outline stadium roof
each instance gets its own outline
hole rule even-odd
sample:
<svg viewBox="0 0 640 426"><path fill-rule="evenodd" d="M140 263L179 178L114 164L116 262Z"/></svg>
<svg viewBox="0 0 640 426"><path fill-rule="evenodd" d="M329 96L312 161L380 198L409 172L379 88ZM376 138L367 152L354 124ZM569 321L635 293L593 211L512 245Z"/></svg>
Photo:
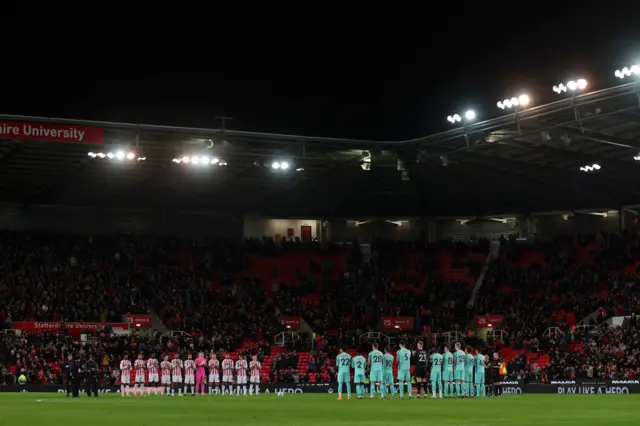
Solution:
<svg viewBox="0 0 640 426"><path fill-rule="evenodd" d="M638 83L631 83L600 91L587 93L419 139L387 142L245 132L232 130L190 128L4 115L0 115L0 124L9 122L103 128L104 146L56 142L0 132L0 201L24 203L191 209L239 213L257 212L272 217L375 217L455 216L518 213L586 208L611 208L640 203L640 162L633 159L640 153L640 100ZM121 151L136 153L134 161L89 157L87 152L104 153ZM220 163L206 165L171 161L187 155L221 159ZM273 161L287 161L291 166L288 170L272 169ZM584 172L579 168L596 164L601 167Z"/></svg>

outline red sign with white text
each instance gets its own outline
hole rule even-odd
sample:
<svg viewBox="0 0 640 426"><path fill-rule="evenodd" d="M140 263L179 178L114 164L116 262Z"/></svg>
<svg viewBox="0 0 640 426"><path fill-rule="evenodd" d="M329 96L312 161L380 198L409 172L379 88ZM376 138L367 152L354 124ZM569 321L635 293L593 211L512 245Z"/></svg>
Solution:
<svg viewBox="0 0 640 426"><path fill-rule="evenodd" d="M495 327L499 325L503 321L504 317L503 315L493 315L480 315L476 316L476 328L480 328Z"/></svg>
<svg viewBox="0 0 640 426"><path fill-rule="evenodd" d="M279 320L285 327L292 329L299 329L300 327L300 318L298 317L280 317Z"/></svg>
<svg viewBox="0 0 640 426"><path fill-rule="evenodd" d="M80 126L66 124L40 123L0 121L0 139L25 139L72 143L87 144L93 144L104 145L104 128Z"/></svg>
<svg viewBox="0 0 640 426"><path fill-rule="evenodd" d="M35 322L19 321L12 324L14 329L32 333L53 332L57 333L62 331L64 325L70 335L75 337L80 335L82 331L102 331L106 326L110 326L114 331L123 332L129 330L129 324L125 323L108 323L86 322L69 322L65 323L61 322Z"/></svg>
<svg viewBox="0 0 640 426"><path fill-rule="evenodd" d="M384 317L380 319L383 327L389 329L395 329L408 330L413 329L413 317Z"/></svg>
<svg viewBox="0 0 640 426"><path fill-rule="evenodd" d="M147 314L127 314L123 316L127 322L131 325L135 327L146 328L152 328L152 316Z"/></svg>

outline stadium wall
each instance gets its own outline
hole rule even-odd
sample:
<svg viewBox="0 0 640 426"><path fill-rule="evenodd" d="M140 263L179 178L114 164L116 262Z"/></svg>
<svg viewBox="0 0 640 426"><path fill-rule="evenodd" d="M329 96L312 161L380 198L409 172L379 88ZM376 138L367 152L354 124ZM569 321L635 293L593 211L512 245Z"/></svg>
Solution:
<svg viewBox="0 0 640 426"><path fill-rule="evenodd" d="M503 391L504 395L521 394L555 394L560 395L587 394L591 395L604 394L640 394L640 380L572 380L553 382L549 384L525 384L522 380L507 381L503 382ZM267 394L277 393L290 394L319 393L327 393L332 394L337 392L337 383L298 384L290 383L262 385L261 392ZM0 392L30 392L57 393L62 394L66 393L63 385L30 385L18 386L6 385L8 386L0 386ZM103 386L99 392L104 393L119 393L119 386ZM80 388L81 393L85 393L85 388ZM365 393L369 392L367 384ZM355 391L352 383L352 391Z"/></svg>
<svg viewBox="0 0 640 426"><path fill-rule="evenodd" d="M189 237L200 237L215 236L239 240L242 236L242 219L238 217L217 215L205 212L158 210L127 210L78 207L37 205L26 207L13 204L0 204L0 230L40 230L44 231L95 234L126 233L156 235L175 235Z"/></svg>
<svg viewBox="0 0 640 426"><path fill-rule="evenodd" d="M538 234L547 237L552 237L560 235L567 235L575 233L591 234L599 232L615 232L621 230L621 221L619 212L615 211L608 211L605 216L590 214L562 214L544 215L536 216ZM632 225L632 221L633 217L631 213L625 212L624 224L626 229Z"/></svg>
<svg viewBox="0 0 640 426"><path fill-rule="evenodd" d="M337 242L353 241L357 239L361 243L366 244L378 239L383 239L393 241L421 241L428 238L428 224L426 220L416 219L412 220L390 221L381 220L363 221L333 220L329 222L331 239L332 241Z"/></svg>
<svg viewBox="0 0 640 426"><path fill-rule="evenodd" d="M465 221L457 219L442 219L436 221L437 239L449 239L464 240L469 237L496 239L502 235L507 236L513 234L522 232L520 224L522 218L518 217L505 218L503 222L490 220L475 220Z"/></svg>
<svg viewBox="0 0 640 426"><path fill-rule="evenodd" d="M311 227L311 238L318 238L318 230L321 225L317 219L278 219L262 218L258 216L248 215L243 219L243 234L244 238L255 238L270 237L279 238L283 237L296 238L302 238L302 227L307 226Z"/></svg>

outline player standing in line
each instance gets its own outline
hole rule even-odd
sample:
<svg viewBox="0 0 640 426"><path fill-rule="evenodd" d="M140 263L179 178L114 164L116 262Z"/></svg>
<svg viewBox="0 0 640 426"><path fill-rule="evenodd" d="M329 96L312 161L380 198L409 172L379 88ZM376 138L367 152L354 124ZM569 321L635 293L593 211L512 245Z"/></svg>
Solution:
<svg viewBox="0 0 640 426"><path fill-rule="evenodd" d="M455 345L455 365L454 376L455 384L454 384L456 396L459 398L463 396L463 385L466 372L465 367L466 356L465 352L461 350L461 343L457 342Z"/></svg>
<svg viewBox="0 0 640 426"><path fill-rule="evenodd" d="M368 359L368 363L370 366L370 399L373 399L376 391L377 386L380 393L382 399L385 397L384 386L381 386L382 381L383 359L383 354L378 349L378 344L373 342L372 346L372 350L369 354Z"/></svg>
<svg viewBox="0 0 640 426"><path fill-rule="evenodd" d="M428 397L428 391L426 385L428 357L426 350L424 350L422 340L417 343L417 349L414 353L414 355L416 366L415 374L417 389L417 398L419 399L421 396L421 388L422 390L422 394L425 398Z"/></svg>
<svg viewBox="0 0 640 426"><path fill-rule="evenodd" d="M443 397L442 371L443 361L443 357L438 351L434 351L431 356L431 364L430 379L432 388L432 392L433 398L436 398L437 393L439 390L439 398L442 399Z"/></svg>
<svg viewBox="0 0 640 426"><path fill-rule="evenodd" d="M350 355L343 350L345 349L341 347L337 356L336 361L336 365L338 368L337 380L338 384L338 400L342 400L342 392L343 384L345 385L347 392L347 397L350 401L351 397L350 374L350 368L352 363L352 359Z"/></svg>
<svg viewBox="0 0 640 426"><path fill-rule="evenodd" d="M237 394L239 397L241 389L240 390L240 385L242 385L242 392L243 396L247 396L247 371L248 367L247 362L242 355L238 355L238 359L235 364L237 384Z"/></svg>
<svg viewBox="0 0 640 426"><path fill-rule="evenodd" d="M126 391L126 396L130 396L130 391L131 371L132 365L128 358L128 354L124 353L123 359L120 363L121 383L120 389L122 398L124 397Z"/></svg>
<svg viewBox="0 0 640 426"><path fill-rule="evenodd" d="M161 376L161 395L166 391L166 395L169 396L171 392L171 373L172 365L169 360L169 356L165 355L160 365L162 375Z"/></svg>
<svg viewBox="0 0 640 426"><path fill-rule="evenodd" d="M222 362L223 377L222 378L222 396L225 392L225 384L228 385L228 391L231 396L233 393L233 373L234 363L229 353L227 353L224 360Z"/></svg>
<svg viewBox="0 0 640 426"><path fill-rule="evenodd" d="M215 394L218 395L220 390L219 388L220 384L219 370L220 366L219 362L217 359L216 354L212 352L210 355L210 359L208 363L209 371L209 394L214 394L214 385L215 387Z"/></svg>
<svg viewBox="0 0 640 426"><path fill-rule="evenodd" d="M249 365L250 371L250 381L249 394L252 395L255 390L255 395L259 395L260 389L260 379L261 363L257 360L257 355L253 355L252 360Z"/></svg>
<svg viewBox="0 0 640 426"><path fill-rule="evenodd" d="M147 395L150 396L152 387L154 391L154 395L158 395L159 385L159 379L158 368L159 364L157 359L153 353L152 353L147 361L148 379Z"/></svg>
<svg viewBox="0 0 640 426"><path fill-rule="evenodd" d="M486 396L485 381L485 357L479 349L475 358L475 376L474 380L475 388L475 397L482 397Z"/></svg>
<svg viewBox="0 0 640 426"><path fill-rule="evenodd" d="M195 382L196 364L191 353L187 354L187 359L184 363L185 374L184 381L184 394L187 395L187 390L189 385L191 388L191 392L192 396L195 396Z"/></svg>
<svg viewBox="0 0 640 426"><path fill-rule="evenodd" d="M364 394L364 383L365 377L366 359L362 356L361 352L358 352L356 357L352 358L352 366L354 369L354 381L357 395L357 399L362 399Z"/></svg>
<svg viewBox="0 0 640 426"><path fill-rule="evenodd" d="M182 396L182 388L181 388L183 380L182 377L182 370L184 365L182 359L181 361L176 353L175 358L171 361L172 369L172 386L171 395L175 397L175 389L178 388L178 396Z"/></svg>
<svg viewBox="0 0 640 426"><path fill-rule="evenodd" d="M465 384L464 395L467 397L471 397L474 395L473 382L473 372L474 370L475 358L472 353L473 349L471 346L466 346L465 350L466 354L465 369Z"/></svg>
<svg viewBox="0 0 640 426"><path fill-rule="evenodd" d="M385 388L385 393L391 392L391 398L395 398L396 391L394 385L393 369L394 359L393 355L389 351L388 347L384 349L383 364L383 385Z"/></svg>
<svg viewBox="0 0 640 426"><path fill-rule="evenodd" d="M450 351L448 346L444 347L443 365L443 378L445 390L444 398L448 398L454 394L451 391L451 385L453 378L453 360L454 358Z"/></svg>
<svg viewBox="0 0 640 426"><path fill-rule="evenodd" d="M406 383L406 387L410 400L412 397L412 391L410 371L411 365L411 361L412 355L410 350L406 349L404 341L400 341L399 345L400 349L397 351L396 356L398 367L397 378L399 382L399 391L400 399L404 398L404 388Z"/></svg>
<svg viewBox="0 0 640 426"><path fill-rule="evenodd" d="M200 392L203 397L205 393L206 372L205 372L207 365L207 360L204 355L204 352L200 352L195 362L196 364L196 395L200 387Z"/></svg>
<svg viewBox="0 0 640 426"><path fill-rule="evenodd" d="M133 395L135 398L138 391L141 397L143 396L145 385L145 371L146 363L143 358L143 354L139 352L138 357L134 364L135 378L134 390Z"/></svg>

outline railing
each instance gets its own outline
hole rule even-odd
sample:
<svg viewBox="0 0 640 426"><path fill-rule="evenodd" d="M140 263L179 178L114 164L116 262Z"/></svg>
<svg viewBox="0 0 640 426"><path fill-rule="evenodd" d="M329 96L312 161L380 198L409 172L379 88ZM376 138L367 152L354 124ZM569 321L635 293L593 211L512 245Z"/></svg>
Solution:
<svg viewBox="0 0 640 426"><path fill-rule="evenodd" d="M169 331L168 334L169 336L173 337L185 335L188 334L184 331L179 331L179 330L177 331ZM158 333L162 334L163 333L157 332Z"/></svg>
<svg viewBox="0 0 640 426"><path fill-rule="evenodd" d="M438 344L438 338L439 334L437 333L428 333L421 337L416 338L414 342L414 344L418 342L419 341L423 341L427 347L431 347L439 345Z"/></svg>
<svg viewBox="0 0 640 426"><path fill-rule="evenodd" d="M503 330L488 330L487 333L487 338L491 339L491 341L499 340L500 342L504 344L505 343L508 336L506 332Z"/></svg>
<svg viewBox="0 0 640 426"><path fill-rule="evenodd" d="M565 335L565 333L557 327L549 327L543 332L543 336L547 336L555 338L560 337Z"/></svg>
<svg viewBox="0 0 640 426"><path fill-rule="evenodd" d="M452 331L448 332L442 333L443 338L446 345L450 346L455 343L458 342L463 342L465 338L464 334L461 333L456 331Z"/></svg>
<svg viewBox="0 0 640 426"><path fill-rule="evenodd" d="M392 344L392 339L388 336L380 332L369 332L362 334L359 338L360 342L361 342L366 339L370 341L377 341L388 345Z"/></svg>
<svg viewBox="0 0 640 426"><path fill-rule="evenodd" d="M276 345L283 346L283 348L288 341L294 341L298 339L300 339L300 335L298 333L294 332L280 332L275 336L274 340L274 344Z"/></svg>

